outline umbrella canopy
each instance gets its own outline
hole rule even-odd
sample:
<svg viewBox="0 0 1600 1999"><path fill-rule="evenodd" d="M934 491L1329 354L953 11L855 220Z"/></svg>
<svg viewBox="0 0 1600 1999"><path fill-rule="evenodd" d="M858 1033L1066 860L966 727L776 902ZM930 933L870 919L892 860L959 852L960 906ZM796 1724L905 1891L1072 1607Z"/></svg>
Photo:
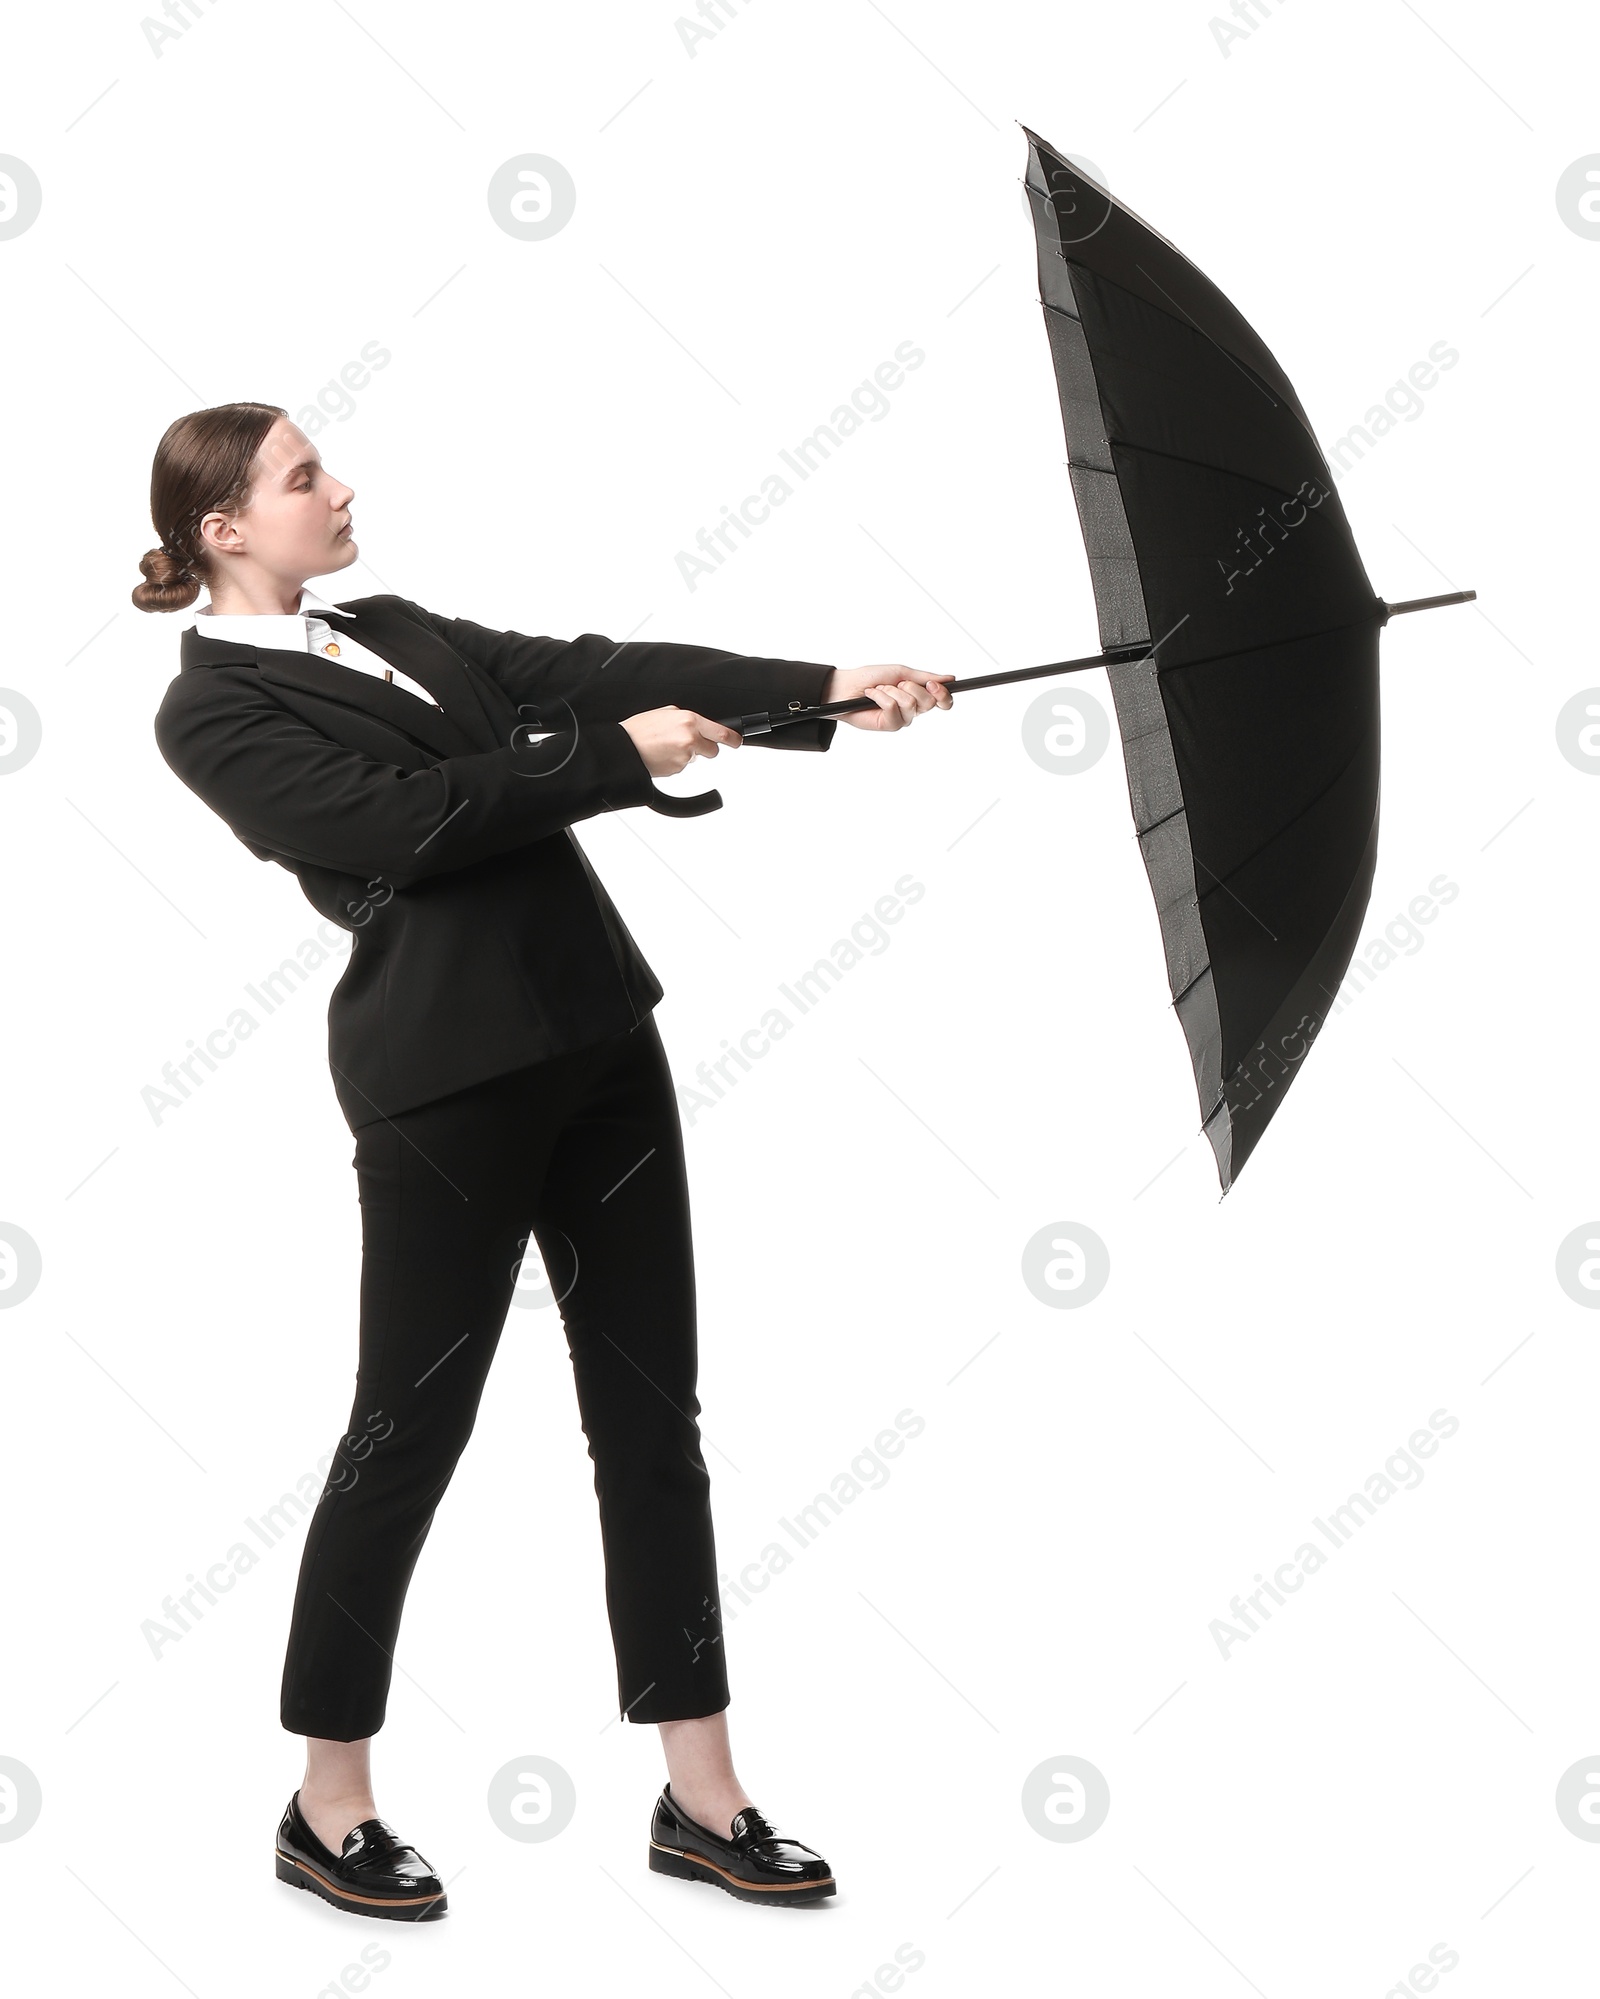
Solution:
<svg viewBox="0 0 1600 1999"><path fill-rule="evenodd" d="M1173 1004L1188 1041L1205 1130L1226 1192L1284 1098L1331 1009L1356 945L1376 865L1379 789L1378 633L1392 615L1472 600L1471 590L1389 604L1373 593L1323 455L1291 383L1240 312L1178 250L1025 126L1030 149L1025 185L1035 228L1040 290L1100 629L1101 654L948 681L951 693L1096 668L1106 669L1115 703L1136 829L1157 907ZM722 720L748 735L875 706L862 697ZM721 806L715 790L691 797L655 796L656 810L689 817Z"/></svg>
<svg viewBox="0 0 1600 1999"><path fill-rule="evenodd" d="M1260 1138L1328 1015L1356 943L1375 869L1379 794L1378 633L1389 611L1370 586L1323 455L1292 385L1258 336L1226 297L1172 245L1024 126L1030 149L1025 185L1036 234L1040 291L1104 650L1143 645L1143 660L1108 666L1140 847L1159 914L1173 1004L1189 1043L1205 1132L1225 1191Z"/></svg>

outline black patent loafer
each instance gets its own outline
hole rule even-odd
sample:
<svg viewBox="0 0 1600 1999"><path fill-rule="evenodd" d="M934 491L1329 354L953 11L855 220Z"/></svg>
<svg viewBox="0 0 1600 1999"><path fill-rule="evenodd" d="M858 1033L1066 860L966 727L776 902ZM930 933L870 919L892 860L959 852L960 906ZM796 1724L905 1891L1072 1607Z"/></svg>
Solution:
<svg viewBox="0 0 1600 1999"><path fill-rule="evenodd" d="M827 1862L811 1849L780 1832L754 1806L740 1811L731 1822L731 1836L720 1836L687 1816L674 1802L668 1785L657 1801L652 1819L649 1856L650 1870L677 1878L710 1883L741 1899L764 1904L799 1905L815 1903L836 1894L836 1883Z"/></svg>
<svg viewBox="0 0 1600 1999"><path fill-rule="evenodd" d="M391 1826L379 1816L365 1820L346 1834L337 1856L319 1840L300 1811L298 1790L290 1801L276 1834L276 1878L317 1894L336 1907L361 1916L418 1921L436 1919L446 1913L446 1896L442 1882L415 1848L401 1842Z"/></svg>

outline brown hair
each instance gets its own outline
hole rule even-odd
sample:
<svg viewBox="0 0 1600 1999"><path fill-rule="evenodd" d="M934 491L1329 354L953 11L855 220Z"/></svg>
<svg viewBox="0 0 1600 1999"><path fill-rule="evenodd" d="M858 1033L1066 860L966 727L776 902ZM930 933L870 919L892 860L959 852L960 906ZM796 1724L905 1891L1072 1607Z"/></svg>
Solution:
<svg viewBox="0 0 1600 1999"><path fill-rule="evenodd" d="M276 420L288 412L275 406L242 401L197 411L173 421L159 441L152 467L150 509L161 544L139 559L145 581L131 591L133 605L144 611L180 611L195 601L202 584L211 580L197 531L202 520L213 510L233 514L247 506L251 495L251 473L257 452Z"/></svg>

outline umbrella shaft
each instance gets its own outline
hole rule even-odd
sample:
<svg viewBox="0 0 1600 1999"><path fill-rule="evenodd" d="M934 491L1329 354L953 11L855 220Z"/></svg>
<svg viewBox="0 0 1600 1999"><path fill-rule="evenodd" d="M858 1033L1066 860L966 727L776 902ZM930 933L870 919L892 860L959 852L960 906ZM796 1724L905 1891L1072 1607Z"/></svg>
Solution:
<svg viewBox="0 0 1600 1999"><path fill-rule="evenodd" d="M1130 663L1149 656L1149 646L1137 645L1033 667L954 679L945 684L952 693ZM770 733L773 729L800 722L867 710L878 705L868 695L811 707L796 702L788 714L777 712L719 718L724 725L738 730L742 735ZM1466 590L1396 603L1382 603L1383 621L1395 615L1476 600L1476 591Z"/></svg>
<svg viewBox="0 0 1600 1999"><path fill-rule="evenodd" d="M953 679L945 684L952 693L1128 663L1148 656L1149 646L1139 645L1074 659L982 675ZM879 706L868 695L836 702L811 706L795 704L794 711L720 718L726 726L739 730L741 734L757 734L794 723L866 710Z"/></svg>
<svg viewBox="0 0 1600 1999"><path fill-rule="evenodd" d="M1438 607L1447 606L1475 600L1476 593L1473 589L1393 603L1385 603L1386 617Z"/></svg>

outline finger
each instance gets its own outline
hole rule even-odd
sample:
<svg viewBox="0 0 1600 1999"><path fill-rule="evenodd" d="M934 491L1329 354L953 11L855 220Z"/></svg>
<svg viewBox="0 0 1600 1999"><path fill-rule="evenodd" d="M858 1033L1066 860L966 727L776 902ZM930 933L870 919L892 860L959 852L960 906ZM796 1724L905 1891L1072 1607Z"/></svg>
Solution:
<svg viewBox="0 0 1600 1999"><path fill-rule="evenodd" d="M935 682L943 683L956 677L953 671L927 672L918 673L903 665L891 664L861 668L857 670L881 676L872 685L894 685L908 680L920 685Z"/></svg>

